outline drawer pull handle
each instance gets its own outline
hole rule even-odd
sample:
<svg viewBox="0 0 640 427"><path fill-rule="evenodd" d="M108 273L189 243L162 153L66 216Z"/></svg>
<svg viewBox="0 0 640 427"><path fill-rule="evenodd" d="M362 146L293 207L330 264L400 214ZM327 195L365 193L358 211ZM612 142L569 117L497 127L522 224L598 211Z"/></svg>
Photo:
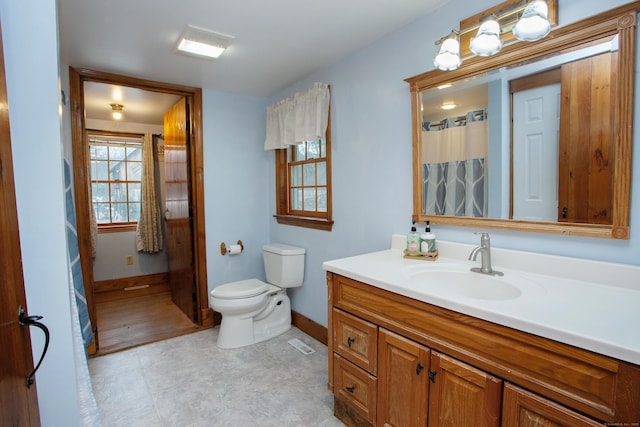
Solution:
<svg viewBox="0 0 640 427"><path fill-rule="evenodd" d="M354 393L355 391L355 386L348 386L344 388L350 393Z"/></svg>
<svg viewBox="0 0 640 427"><path fill-rule="evenodd" d="M352 343L356 342L355 341L355 338L348 337L347 342L349 347L351 347Z"/></svg>
<svg viewBox="0 0 640 427"><path fill-rule="evenodd" d="M416 375L420 375L421 371L425 368L424 367L421 363L418 363L416 367Z"/></svg>

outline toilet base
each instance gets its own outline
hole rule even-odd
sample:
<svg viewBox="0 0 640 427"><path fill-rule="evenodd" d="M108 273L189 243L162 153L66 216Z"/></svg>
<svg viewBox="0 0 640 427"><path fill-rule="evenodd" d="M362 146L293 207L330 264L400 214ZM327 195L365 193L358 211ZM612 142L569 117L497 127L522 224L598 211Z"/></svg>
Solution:
<svg viewBox="0 0 640 427"><path fill-rule="evenodd" d="M291 327L291 311L289 298L283 290L270 297L270 299L265 309L256 315L251 317L245 317L227 316L223 315L216 344L220 349L229 349L243 347L267 340L288 331Z"/></svg>

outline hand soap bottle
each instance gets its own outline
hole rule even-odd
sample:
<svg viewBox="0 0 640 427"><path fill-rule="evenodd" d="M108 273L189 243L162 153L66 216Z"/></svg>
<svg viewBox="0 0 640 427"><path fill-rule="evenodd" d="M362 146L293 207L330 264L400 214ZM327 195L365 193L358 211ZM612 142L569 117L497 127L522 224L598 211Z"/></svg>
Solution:
<svg viewBox="0 0 640 427"><path fill-rule="evenodd" d="M426 228L424 233L420 235L420 251L425 252L432 253L436 251L436 238L435 234L430 231L430 225L429 221L426 221Z"/></svg>
<svg viewBox="0 0 640 427"><path fill-rule="evenodd" d="M412 256L419 256L420 246L420 236L416 229L415 225L411 227L411 232L407 236L407 255Z"/></svg>

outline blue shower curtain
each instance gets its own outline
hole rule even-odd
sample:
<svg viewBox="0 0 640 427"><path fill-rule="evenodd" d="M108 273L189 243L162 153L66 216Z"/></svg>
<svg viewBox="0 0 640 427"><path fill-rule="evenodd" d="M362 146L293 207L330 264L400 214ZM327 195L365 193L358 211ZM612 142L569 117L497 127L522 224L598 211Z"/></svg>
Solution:
<svg viewBox="0 0 640 427"><path fill-rule="evenodd" d="M75 298L78 310L78 315L85 349L93 340L92 328L88 312L87 302L84 289L84 285L80 261L76 223L75 208L73 196L73 189L71 183L71 171L70 164L65 160L64 165L65 193L66 226L69 266L71 272Z"/></svg>
<svg viewBox="0 0 640 427"><path fill-rule="evenodd" d="M425 214L476 217L483 217L487 216L486 179L486 110L474 110L463 116L448 118L436 123L423 122L423 209ZM472 132L465 129L470 123L474 123Z"/></svg>

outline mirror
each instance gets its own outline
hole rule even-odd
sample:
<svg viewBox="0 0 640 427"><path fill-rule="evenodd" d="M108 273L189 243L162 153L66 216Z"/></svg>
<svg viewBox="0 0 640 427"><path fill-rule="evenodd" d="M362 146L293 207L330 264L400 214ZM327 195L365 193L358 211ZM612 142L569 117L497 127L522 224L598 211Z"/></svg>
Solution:
<svg viewBox="0 0 640 427"><path fill-rule="evenodd" d="M475 57L465 60L458 70L446 72L435 70L407 79L412 93L413 141L414 220L443 224L625 239L629 237L629 209L634 88L636 15L640 2L635 2L566 26L555 28L547 38L534 43L513 43L493 57ZM537 122L544 124L544 129L532 128L524 117L532 112L537 115L550 114ZM439 107L448 100L461 104L445 113ZM545 97L555 108L540 108Z"/></svg>

